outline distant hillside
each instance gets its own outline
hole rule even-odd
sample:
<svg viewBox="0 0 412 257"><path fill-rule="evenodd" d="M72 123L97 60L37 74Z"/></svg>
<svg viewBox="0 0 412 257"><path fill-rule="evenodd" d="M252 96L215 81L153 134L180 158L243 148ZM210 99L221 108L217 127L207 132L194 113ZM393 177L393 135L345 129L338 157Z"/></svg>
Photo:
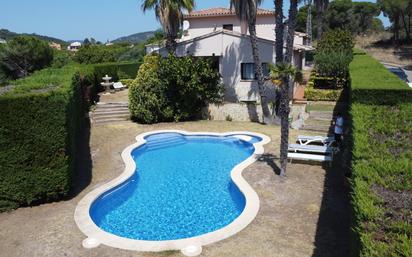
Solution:
<svg viewBox="0 0 412 257"><path fill-rule="evenodd" d="M46 41L51 42L55 42L61 44L67 44L67 42L63 40L47 36L39 35L33 33L33 34L24 33L20 34L18 33L12 32L6 29L0 29L0 38L7 40L5 41L11 40L11 39L20 35L24 35L33 36Z"/></svg>
<svg viewBox="0 0 412 257"><path fill-rule="evenodd" d="M128 43L137 44L143 42L152 37L155 35L155 31L149 31L147 32L142 32L119 38L112 41L114 43L120 43L124 42Z"/></svg>

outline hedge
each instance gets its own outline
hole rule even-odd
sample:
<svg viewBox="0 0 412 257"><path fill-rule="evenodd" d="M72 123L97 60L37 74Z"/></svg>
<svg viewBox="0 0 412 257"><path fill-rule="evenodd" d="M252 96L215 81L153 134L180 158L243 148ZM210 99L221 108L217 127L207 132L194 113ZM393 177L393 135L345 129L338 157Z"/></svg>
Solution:
<svg viewBox="0 0 412 257"><path fill-rule="evenodd" d="M102 78L106 75L112 77L112 81L118 81L124 79L135 79L141 63L135 62L137 63L108 63L91 65L92 69L92 73L94 74L94 80L93 84L95 85L95 92L98 92L102 90L100 83L102 82Z"/></svg>
<svg viewBox="0 0 412 257"><path fill-rule="evenodd" d="M382 65L368 55L358 52L350 66L351 90L352 144L352 182L353 230L355 234L352 256L411 256L412 250L412 213L410 195L412 188L412 146L411 142L412 134L412 105L411 101L412 91L407 85L391 73Z"/></svg>
<svg viewBox="0 0 412 257"><path fill-rule="evenodd" d="M340 98L343 91L343 89L319 89L315 88L315 80L319 78L316 75L316 73L312 73L309 80L307 87L305 87L304 96L308 101L338 101Z"/></svg>
<svg viewBox="0 0 412 257"><path fill-rule="evenodd" d="M75 159L76 137L80 127L85 106L82 100L82 92L86 91L84 87L87 83L83 80L84 76L79 68L71 67L60 69L48 69L40 71L27 78L15 81L16 87L10 91L0 96L0 211L58 199L67 195L71 185L71 180Z"/></svg>

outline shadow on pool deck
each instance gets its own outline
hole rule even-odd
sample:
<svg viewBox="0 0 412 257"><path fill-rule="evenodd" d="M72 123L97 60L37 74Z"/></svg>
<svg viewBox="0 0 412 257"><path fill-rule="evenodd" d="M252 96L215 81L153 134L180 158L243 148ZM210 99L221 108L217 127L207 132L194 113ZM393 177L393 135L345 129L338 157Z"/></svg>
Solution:
<svg viewBox="0 0 412 257"><path fill-rule="evenodd" d="M351 235L350 231L351 221L350 186L346 176L350 174L351 152L351 148L350 139L351 131L349 131L350 125L350 116L346 105L335 105L333 116L335 118L339 112L344 117L345 135L339 152L334 157L332 164L324 164L323 167L326 171L324 179L324 187L320 210L315 237L315 247L313 257L334 256L343 257L350 256L350 249ZM344 90L337 102L347 103L349 98L348 90ZM332 123L329 131L334 132L334 125Z"/></svg>

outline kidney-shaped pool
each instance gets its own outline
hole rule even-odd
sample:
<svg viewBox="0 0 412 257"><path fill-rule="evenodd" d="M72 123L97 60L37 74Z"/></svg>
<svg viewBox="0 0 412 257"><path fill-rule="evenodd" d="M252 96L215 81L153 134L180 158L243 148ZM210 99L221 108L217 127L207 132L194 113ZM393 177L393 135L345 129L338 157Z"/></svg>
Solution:
<svg viewBox="0 0 412 257"><path fill-rule="evenodd" d="M178 242L187 239L201 239L203 235L207 235L214 240L200 240L178 246L168 247L181 249L192 244L200 246L209 242L221 240L219 233L213 238L213 232L222 231L240 217L247 207L248 198L247 191L254 192L254 201L258 201L256 194L242 178L240 174L243 167L254 161L258 153L263 151L262 145L269 141L266 136L248 132L236 132L223 134L205 133L192 133L173 131L163 131L144 134L137 138L138 144L131 146L123 154L134 163L128 165L126 159L126 169L133 170L126 175L121 176L113 183L94 193L94 197L90 198L88 204L79 204L78 209L87 206L88 210L88 217L98 228L99 235L91 233L82 227L84 222L78 222L79 217L75 217L79 226L85 234L89 236L89 244L105 243L105 239L99 238L101 234L108 236L113 235L112 239L129 239L128 243L139 242ZM237 226L239 230L248 224L240 222ZM249 211L254 214L252 218L256 215L257 210ZM234 233L227 231L226 237ZM239 168L238 174L232 174ZM256 202L248 204L256 206ZM120 245L115 247L126 248ZM158 250L167 250L165 247Z"/></svg>

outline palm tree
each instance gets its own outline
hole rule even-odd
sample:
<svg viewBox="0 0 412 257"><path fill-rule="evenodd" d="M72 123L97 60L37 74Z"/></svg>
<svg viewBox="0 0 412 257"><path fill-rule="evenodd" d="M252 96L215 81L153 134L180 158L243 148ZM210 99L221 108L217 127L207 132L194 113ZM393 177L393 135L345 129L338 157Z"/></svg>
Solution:
<svg viewBox="0 0 412 257"><path fill-rule="evenodd" d="M276 39L275 43L276 63L279 64L283 62L283 53L284 41L284 37L283 8L283 0L276 0L274 1L275 7L275 24L276 22L275 29L275 33Z"/></svg>
<svg viewBox="0 0 412 257"><path fill-rule="evenodd" d="M323 33L323 24L324 18L323 20L324 13L326 10L328 6L329 2L329 0L314 0L314 3L316 7L317 15L317 39L319 40L321 37Z"/></svg>
<svg viewBox="0 0 412 257"><path fill-rule="evenodd" d="M291 66L293 53L294 36L296 24L298 0L290 0L290 5L286 41L286 53L283 57L283 46L284 41L283 32L283 25L280 28L276 27L276 54L282 54L283 58L276 56L276 65L278 68L277 74L281 81L281 86L280 111L279 115L281 119L281 134L280 157L281 168L280 171L280 175L284 176L286 172L289 131L289 115L290 111L289 104L289 92L290 84L294 83L295 76L292 72ZM281 8L283 7L283 0L275 0L276 26L283 23L283 12Z"/></svg>
<svg viewBox="0 0 412 257"><path fill-rule="evenodd" d="M157 18L160 22L163 28L163 30L166 36L166 48L170 53L174 53L176 49L176 40L178 33L183 21L183 11L186 10L190 12L194 7L194 0L144 0L142 4L142 9L144 13L148 10L154 10Z"/></svg>
<svg viewBox="0 0 412 257"><path fill-rule="evenodd" d="M256 23L258 6L260 6L262 0L230 0L230 8L235 10L236 14L241 21L247 22L249 30L253 57L255 66L255 72L257 80L262 110L263 116L263 122L267 124L271 124L275 122L272 116L271 116L265 91L263 71L262 64L258 47L256 31Z"/></svg>

